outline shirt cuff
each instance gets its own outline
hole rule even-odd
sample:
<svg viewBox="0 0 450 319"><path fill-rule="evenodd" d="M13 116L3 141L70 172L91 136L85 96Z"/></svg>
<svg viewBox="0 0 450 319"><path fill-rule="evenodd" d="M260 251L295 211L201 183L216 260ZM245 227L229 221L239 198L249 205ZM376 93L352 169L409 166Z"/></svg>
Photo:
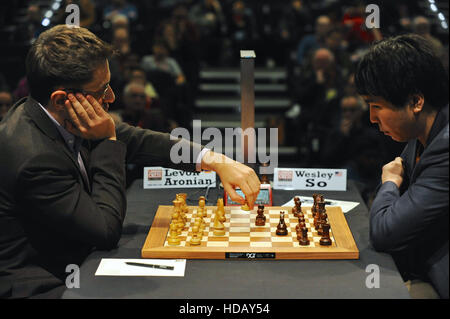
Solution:
<svg viewBox="0 0 450 319"><path fill-rule="evenodd" d="M202 160L205 154L211 150L207 148L203 148L201 152L199 154L196 161L196 171L200 172L201 170L201 166Z"/></svg>

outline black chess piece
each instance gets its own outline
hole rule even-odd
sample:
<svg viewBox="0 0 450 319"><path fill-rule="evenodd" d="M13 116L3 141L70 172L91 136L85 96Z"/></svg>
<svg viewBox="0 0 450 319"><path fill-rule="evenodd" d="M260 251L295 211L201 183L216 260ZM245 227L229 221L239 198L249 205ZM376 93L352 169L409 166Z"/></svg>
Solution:
<svg viewBox="0 0 450 319"><path fill-rule="evenodd" d="M287 226L284 219L284 212L280 212L280 220L278 225L277 226L276 235L282 236L286 236L288 233Z"/></svg>
<svg viewBox="0 0 450 319"><path fill-rule="evenodd" d="M264 226L266 221L266 216L264 216L264 205L258 205L257 215L255 221L255 225L258 226Z"/></svg>
<svg viewBox="0 0 450 319"><path fill-rule="evenodd" d="M322 225L322 237L319 242L321 246L330 246L332 243L329 233L330 227L330 225L326 223Z"/></svg>
<svg viewBox="0 0 450 319"><path fill-rule="evenodd" d="M306 227L305 220L306 219L302 216L298 217L298 224L296 226L296 231L298 232L302 229L300 228Z"/></svg>
<svg viewBox="0 0 450 319"><path fill-rule="evenodd" d="M307 236L308 231L306 227L305 227L300 230L301 231L296 234L298 234L297 239L299 240L299 244L302 246L307 246L311 243L310 242Z"/></svg>

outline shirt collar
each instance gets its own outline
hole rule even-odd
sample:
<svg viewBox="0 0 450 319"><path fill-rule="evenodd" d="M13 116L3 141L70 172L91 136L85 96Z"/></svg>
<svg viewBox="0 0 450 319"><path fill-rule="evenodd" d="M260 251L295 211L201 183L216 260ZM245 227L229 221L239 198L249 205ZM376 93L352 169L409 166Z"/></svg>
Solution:
<svg viewBox="0 0 450 319"><path fill-rule="evenodd" d="M39 105L51 120L53 121L69 149L76 154L78 154L80 147L81 147L82 139L78 137L67 131L64 127L60 125L52 115L39 103L38 102Z"/></svg>

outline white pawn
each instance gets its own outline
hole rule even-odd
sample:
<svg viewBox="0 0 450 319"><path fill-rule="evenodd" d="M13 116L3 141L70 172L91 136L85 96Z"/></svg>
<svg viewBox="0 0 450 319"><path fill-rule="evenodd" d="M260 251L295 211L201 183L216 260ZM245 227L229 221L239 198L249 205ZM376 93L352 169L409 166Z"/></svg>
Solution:
<svg viewBox="0 0 450 319"><path fill-rule="evenodd" d="M201 241L201 240L198 235L199 228L197 227L199 226L193 226L192 229L192 236L190 242L191 245L200 245Z"/></svg>

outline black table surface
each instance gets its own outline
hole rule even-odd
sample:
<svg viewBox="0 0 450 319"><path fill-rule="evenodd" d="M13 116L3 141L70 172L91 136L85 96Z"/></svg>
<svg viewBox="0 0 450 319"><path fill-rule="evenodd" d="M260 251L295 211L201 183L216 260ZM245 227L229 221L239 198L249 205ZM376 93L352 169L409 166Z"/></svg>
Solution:
<svg viewBox="0 0 450 319"><path fill-rule="evenodd" d="M128 206L122 236L117 248L109 251L94 251L80 267L80 288L66 289L62 298L111 298L218 299L281 299L316 298L354 298L358 299L375 298L409 298L409 294L391 256L387 254L376 252L369 243L369 229L368 210L353 181L348 181L347 192L321 191L325 198L360 202L358 206L345 214L348 223L360 253L359 260L186 260L185 277L164 277L94 276L102 258L141 258L141 250L159 205L171 205L176 193L184 192L188 194L188 205L196 205L198 197L205 194L205 189L143 189L142 180L136 180L127 191ZM310 196L315 192L273 190L273 206L280 206L290 200L296 195ZM223 195L223 189L209 189L207 205L215 205L218 197ZM379 287L368 288L367 282L371 283L374 273L374 269L379 269Z"/></svg>

